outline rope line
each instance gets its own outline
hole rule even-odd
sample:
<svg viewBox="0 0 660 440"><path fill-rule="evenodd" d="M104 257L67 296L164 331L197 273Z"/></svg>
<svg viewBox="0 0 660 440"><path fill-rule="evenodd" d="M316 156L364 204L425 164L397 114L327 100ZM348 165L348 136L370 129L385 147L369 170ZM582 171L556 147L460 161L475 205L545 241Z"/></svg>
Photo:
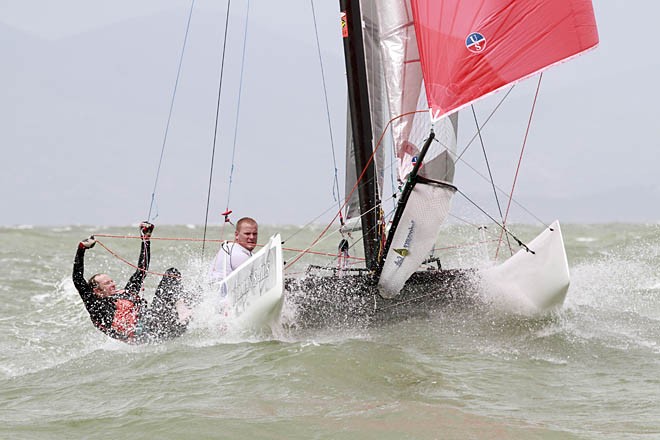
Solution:
<svg viewBox="0 0 660 440"><path fill-rule="evenodd" d="M533 253L533 251L528 248L526 244L519 239L512 233L503 225L498 223L495 219L476 203L472 200L464 193L459 189L456 191L461 195L468 201L471 203L480 211L486 216L496 225L501 229L502 234L505 233L516 241L518 245ZM502 239L500 234L499 242L501 243Z"/></svg>
<svg viewBox="0 0 660 440"><path fill-rule="evenodd" d="M231 192L235 167L236 143L238 131L242 93L243 89L243 77L246 54L247 39L250 7L249 0L247 0L247 7L244 29L243 46L239 82L239 88L238 92L236 116L235 120L234 129L231 160L227 197L226 201L225 212L229 212L229 207L231 196ZM227 221L223 221L220 236L223 236Z"/></svg>
<svg viewBox="0 0 660 440"><path fill-rule="evenodd" d="M503 219L503 226L506 227L506 222L508 218L511 202L516 185L522 161L531 126L532 121L540 89L543 73L540 73L535 94L532 105L524 138L513 182L511 190L509 194L509 199L505 215ZM495 256L497 259L500 245L498 245ZM503 232L500 233L500 239L501 241Z"/></svg>
<svg viewBox="0 0 660 440"><path fill-rule="evenodd" d="M97 245L98 244L111 254L111 255L130 266L147 274L151 274L159 276L165 276L173 278L180 278L180 276L165 273L161 273L147 270L145 270L132 263L109 248L105 244L98 240L96 240ZM137 237L140 238L142 237Z"/></svg>
<svg viewBox="0 0 660 440"><path fill-rule="evenodd" d="M150 240L153 241L157 240L164 241L178 241L201 242L205 239L195 238L167 237L151 237ZM100 234L94 234L94 237L122 239L142 239L142 236L124 235ZM315 251L309 251L307 253L324 256L336 257L336 254L327 252ZM295 252L302 252L302 249L282 247L282 251ZM207 242L212 242L221 243L227 240L217 239L206 239ZM363 261L365 258L349 256L348 258ZM257 244L257 247L262 247L262 244ZM105 249L105 245L102 245ZM122 257L122 261L125 261Z"/></svg>
<svg viewBox="0 0 660 440"><path fill-rule="evenodd" d="M469 148L479 135L478 131L472 137L460 153L456 155L456 161L460 161L485 181L489 181L488 177L485 176L469 163L463 159L463 157ZM509 200L541 224L548 228L548 224L511 196L503 189L496 185L497 190L502 194L507 196ZM501 99L482 124L477 128L482 131L497 111L503 104L516 85L512 85Z"/></svg>
<svg viewBox="0 0 660 440"><path fill-rule="evenodd" d="M390 125L396 120L415 113L425 113L425 111L416 110L399 115L389 120L384 129L361 173L358 177L351 191L340 208L331 221L311 244L289 263L285 266L285 270L287 270L304 256L310 249L314 247L325 234L337 218L343 209L348 203L350 200L352 195L357 188L359 183L364 176L368 167L371 163L375 155L382 145L382 141Z"/></svg>
<svg viewBox="0 0 660 440"><path fill-rule="evenodd" d="M331 146L332 156L334 168L334 179L333 196L336 190L336 199L339 207L341 204L340 190L338 180L338 171L334 141L331 121L330 116L329 103L326 83L321 52L320 42L319 40L317 23L314 5L314 1L310 0L313 21L318 55L321 77L325 103L327 120Z"/></svg>
<svg viewBox="0 0 660 440"><path fill-rule="evenodd" d="M283 243L287 243L286 242L302 232L303 231L307 229L307 227L314 223L317 220L333 209L333 205L332 205L324 211L322 212L313 219L309 221L295 232L290 235L284 239L283 238Z"/></svg>
<svg viewBox="0 0 660 440"><path fill-rule="evenodd" d="M147 218L147 222L152 220L152 212L155 202L155 196L157 187L166 144L174 106L175 98L178 87L182 65L184 55L190 28L191 19L194 7L195 0L192 0L188 17L185 34L178 66L175 83L172 96L163 140L155 180L151 197L151 202Z"/></svg>
<svg viewBox="0 0 660 440"><path fill-rule="evenodd" d="M227 5L225 25L223 43L218 91L215 120L213 142L212 153L210 165L209 180L207 198L206 209L202 247L202 257L204 254L206 237L208 222L208 218L212 185L214 164L218 132L218 124L219 118L222 87L226 49L229 16L231 0L228 0Z"/></svg>
<svg viewBox="0 0 660 440"><path fill-rule="evenodd" d="M483 140L482 133L481 129L479 128L479 124L474 106L475 105L471 105L471 108L477 131L485 162L490 180L491 185L502 224L505 225L505 219L502 210L501 204L496 189L492 172L486 151L485 144ZM511 244L506 235L508 246L511 251Z"/></svg>

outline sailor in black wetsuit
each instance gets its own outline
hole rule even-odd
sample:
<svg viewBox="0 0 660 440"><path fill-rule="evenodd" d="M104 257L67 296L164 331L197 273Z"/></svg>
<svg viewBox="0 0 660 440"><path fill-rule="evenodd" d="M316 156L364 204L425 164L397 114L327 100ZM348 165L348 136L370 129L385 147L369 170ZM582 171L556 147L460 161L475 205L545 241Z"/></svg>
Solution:
<svg viewBox="0 0 660 440"><path fill-rule="evenodd" d="M150 237L155 225L145 222L140 225L142 241L137 270L131 277L123 290L117 290L114 281L106 274L96 274L86 281L84 277L84 255L86 250L92 248L96 242L93 236L79 243L73 266L73 282L81 297L93 324L100 330L111 337L132 344L138 344L148 342L156 342L180 336L186 331L190 310L185 307L180 272L174 268L168 269L159 284L150 308L145 299L139 294L148 270L150 258ZM177 306L182 311L183 317L177 310Z"/></svg>

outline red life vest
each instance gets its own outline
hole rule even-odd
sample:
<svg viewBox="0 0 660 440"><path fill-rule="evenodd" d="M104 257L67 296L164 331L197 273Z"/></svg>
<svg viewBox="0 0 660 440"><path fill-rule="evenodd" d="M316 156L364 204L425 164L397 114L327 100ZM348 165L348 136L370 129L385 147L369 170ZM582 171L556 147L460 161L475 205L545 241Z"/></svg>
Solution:
<svg viewBox="0 0 660 440"><path fill-rule="evenodd" d="M112 330L124 336L128 339L133 338L138 319L138 308L134 302L126 299L118 299L115 303L115 312L111 326Z"/></svg>

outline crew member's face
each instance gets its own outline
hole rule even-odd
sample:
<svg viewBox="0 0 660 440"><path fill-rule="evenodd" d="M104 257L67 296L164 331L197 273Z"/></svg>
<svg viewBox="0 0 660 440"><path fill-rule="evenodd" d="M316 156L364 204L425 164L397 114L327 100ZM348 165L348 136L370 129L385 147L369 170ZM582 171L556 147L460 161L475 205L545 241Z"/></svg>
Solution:
<svg viewBox="0 0 660 440"><path fill-rule="evenodd" d="M94 289L95 294L100 297L106 297L117 293L116 286L115 282L106 274L102 274L95 277L95 281L97 285Z"/></svg>
<svg viewBox="0 0 660 440"><path fill-rule="evenodd" d="M258 235L258 228L256 224L247 222L244 222L236 229L235 234L235 241L246 249L252 251L256 247Z"/></svg>

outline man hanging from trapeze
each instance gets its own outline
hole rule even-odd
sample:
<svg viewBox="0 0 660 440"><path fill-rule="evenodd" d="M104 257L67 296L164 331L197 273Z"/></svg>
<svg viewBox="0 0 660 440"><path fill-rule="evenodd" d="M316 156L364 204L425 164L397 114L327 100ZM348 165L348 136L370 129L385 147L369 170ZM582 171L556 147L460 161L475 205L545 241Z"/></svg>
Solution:
<svg viewBox="0 0 660 440"><path fill-rule="evenodd" d="M141 294L142 286L148 272L150 257L150 239L155 225L148 222L144 222L139 225L141 238L141 249L136 270L123 289L117 289L115 283L110 276L104 273L98 273L86 280L84 276L84 257L87 250L93 248L96 243L94 235L80 242L75 256L73 268L73 282L95 327L110 337L132 344L137 344L162 341L179 337L186 331L191 315L191 298L187 297L182 287L180 272L175 268L167 269L160 282L150 306Z"/></svg>

